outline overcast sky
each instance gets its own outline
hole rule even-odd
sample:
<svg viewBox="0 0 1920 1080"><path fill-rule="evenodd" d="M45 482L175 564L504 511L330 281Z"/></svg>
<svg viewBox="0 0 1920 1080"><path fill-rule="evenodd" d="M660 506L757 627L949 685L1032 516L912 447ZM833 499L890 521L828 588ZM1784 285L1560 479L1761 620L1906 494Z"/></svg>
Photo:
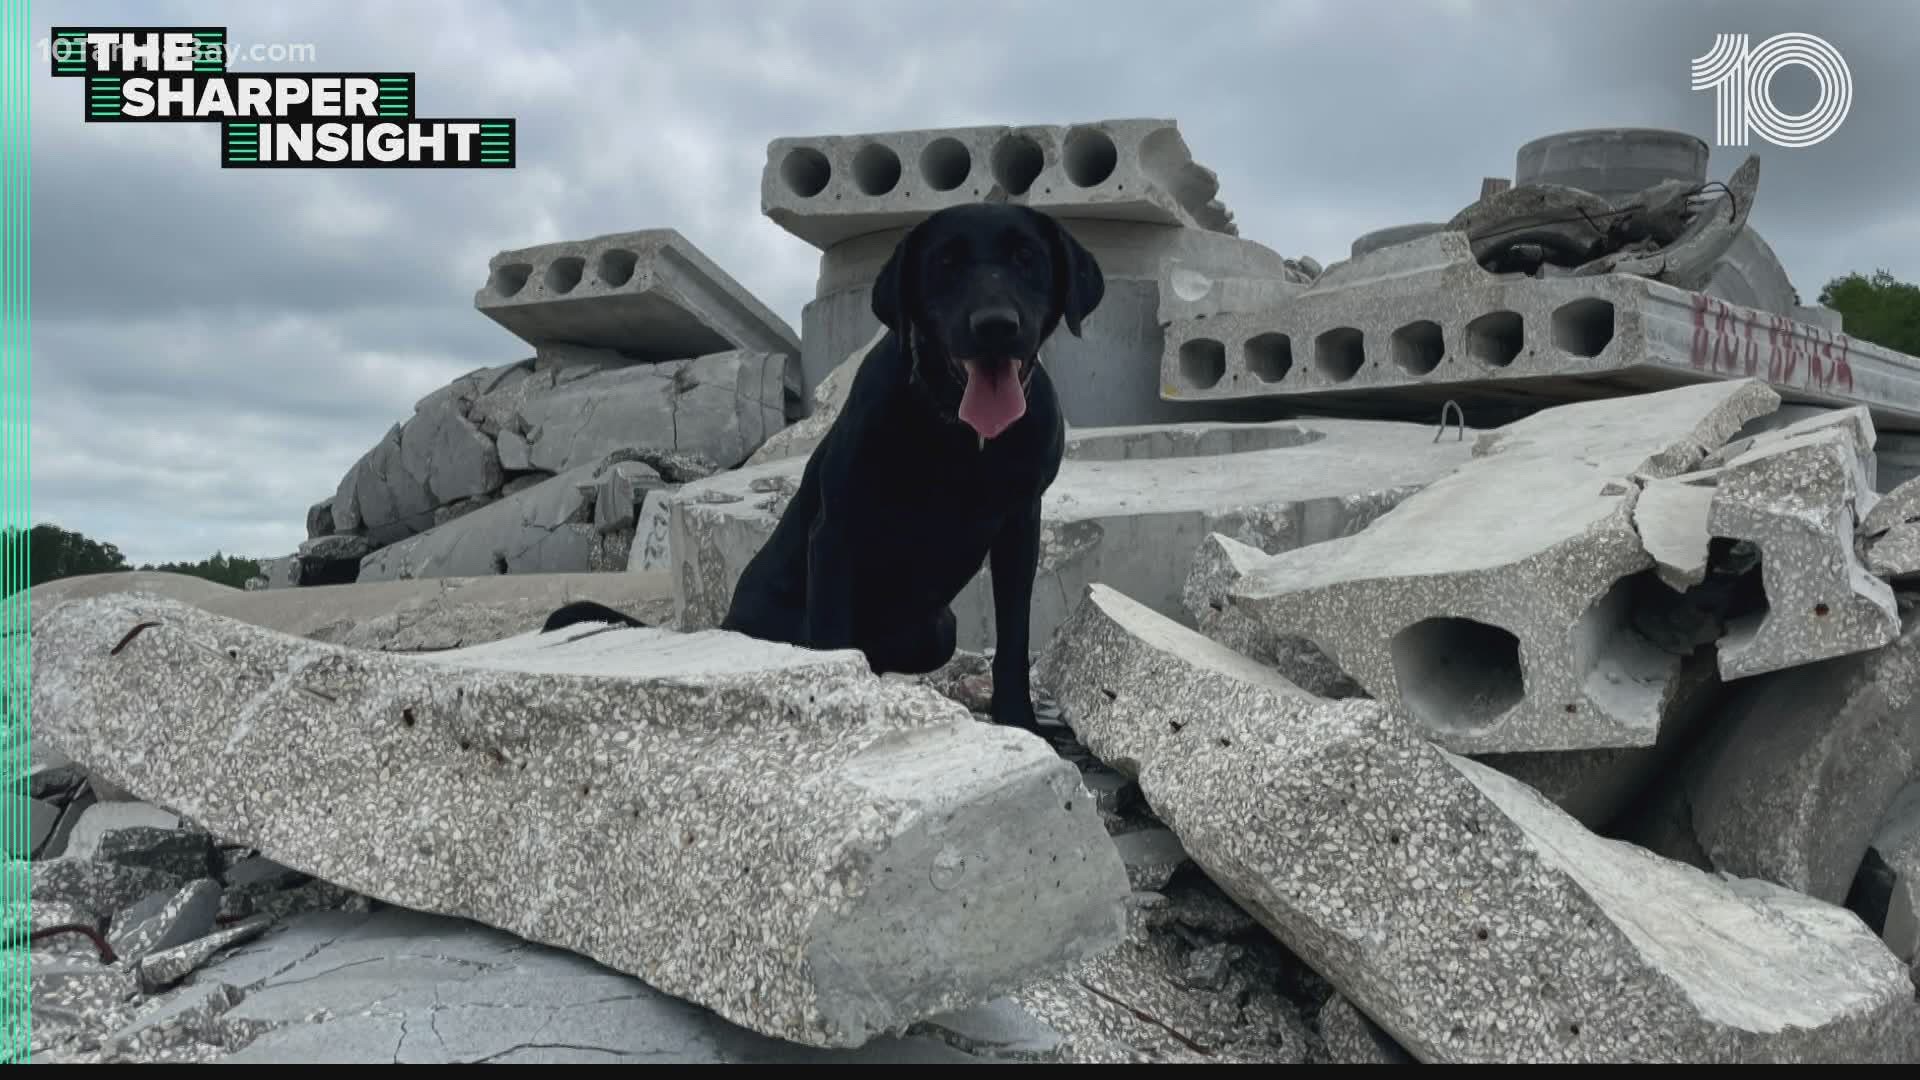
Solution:
<svg viewBox="0 0 1920 1080"><path fill-rule="evenodd" d="M759 179L771 138L979 124L1062 123L1137 115L1175 118L1198 159L1217 171L1242 233L1285 254L1337 260L1357 234L1388 225L1448 218L1476 196L1482 176L1512 174L1515 150L1531 137L1572 128L1625 125L1681 128L1713 141L1713 97L1688 89L1688 63L1724 32L1820 34L1844 54L1855 80L1852 113L1836 136L1796 151L1754 142L1764 164L1754 220L1810 303L1828 277L1878 267L1920 281L1920 2L1724 0L1270 0L842 3L835 0L674 2L202 3L36 3L36 36L54 25L226 25L231 44L312 44L311 64L235 64L236 71L414 70L419 116L512 116L519 120L519 167L512 171L408 170L222 171L213 124L83 124L79 81L51 79L36 48L33 112L33 514L119 545L133 561L289 553L304 537L304 512L424 394L467 370L521 359L531 350L472 307L490 256L500 249L632 229L675 227L797 328L817 270L817 252L760 215ZM1812 104L1814 80L1797 68L1779 77L1779 103L1794 111ZM1743 152L1717 149L1709 173L1724 180Z"/></svg>

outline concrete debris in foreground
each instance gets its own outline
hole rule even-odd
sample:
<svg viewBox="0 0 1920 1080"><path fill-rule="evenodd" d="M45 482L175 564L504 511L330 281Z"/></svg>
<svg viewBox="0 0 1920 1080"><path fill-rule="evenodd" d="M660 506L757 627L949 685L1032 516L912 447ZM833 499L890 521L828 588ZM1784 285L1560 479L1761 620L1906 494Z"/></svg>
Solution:
<svg viewBox="0 0 1920 1080"><path fill-rule="evenodd" d="M1436 747L1396 715L1371 702L1324 702L1304 694L1276 674L1104 587L1094 586L1042 661L1039 681L1054 690L1074 730L1097 756L1136 775L1149 806L1175 829L1192 858L1266 926L1411 1053L1425 1062L1762 1062L1911 1060L1920 1017L1906 967L1847 910L1766 883L1720 878L1592 834L1516 780Z"/></svg>
<svg viewBox="0 0 1920 1080"><path fill-rule="evenodd" d="M814 1046L854 1046L931 1014L987 999L1118 943L1127 875L1075 770L1032 734L982 725L932 690L873 677L856 654L807 652L724 634L581 627L420 657L348 650L259 629L166 600L112 595L66 603L42 616L33 634L35 733L102 775L280 863L391 904L467 918L589 957L762 1033Z"/></svg>
<svg viewBox="0 0 1920 1080"><path fill-rule="evenodd" d="M1639 481L1686 473L1748 421L1777 407L1778 397L1759 382L1741 381L1700 385L1624 400L1601 400L1556 408L1480 437L1470 462L1438 479L1356 534L1274 555L1228 590L1227 602L1246 610L1274 635L1293 634L1312 639L1377 699L1410 712L1427 734L1458 754L1654 746L1684 658L1694 644L1658 641L1641 626L1646 607L1678 607L1681 599L1659 580L1632 522Z"/></svg>
<svg viewBox="0 0 1920 1080"><path fill-rule="evenodd" d="M587 597L632 613L653 626L671 616L671 585L659 573L495 575L370 583L295 590L243 591L187 575L145 571L127 571L66 578L34 587L30 593L33 625L64 601L104 595L141 593L176 600L209 612L279 632L346 647L401 652L434 652L492 641L539 629L550 612L572 601Z"/></svg>

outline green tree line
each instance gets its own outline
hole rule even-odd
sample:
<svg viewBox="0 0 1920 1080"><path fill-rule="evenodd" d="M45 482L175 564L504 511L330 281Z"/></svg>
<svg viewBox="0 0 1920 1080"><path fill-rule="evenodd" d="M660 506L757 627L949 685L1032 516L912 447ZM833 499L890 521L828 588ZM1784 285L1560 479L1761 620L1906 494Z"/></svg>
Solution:
<svg viewBox="0 0 1920 1080"><path fill-rule="evenodd" d="M249 579L261 573L258 560L230 556L217 552L209 558L192 563L174 562L132 566L114 543L95 540L80 533L51 524L33 526L28 537L30 585L76 576L134 570L180 573L239 588ZM0 542L8 550L17 550L22 529L8 528Z"/></svg>
<svg viewBox="0 0 1920 1080"><path fill-rule="evenodd" d="M1898 280L1882 268L1869 276L1856 273L1833 279L1820 293L1819 302L1840 312L1843 318L1843 331L1851 337L1871 342L1911 356L1920 356L1920 286Z"/></svg>

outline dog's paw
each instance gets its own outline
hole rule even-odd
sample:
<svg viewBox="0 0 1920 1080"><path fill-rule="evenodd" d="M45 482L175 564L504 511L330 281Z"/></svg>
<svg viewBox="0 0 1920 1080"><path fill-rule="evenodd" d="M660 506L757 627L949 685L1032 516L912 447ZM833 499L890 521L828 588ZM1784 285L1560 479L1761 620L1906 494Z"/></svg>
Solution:
<svg viewBox="0 0 1920 1080"><path fill-rule="evenodd" d="M998 725L1020 728L1026 730L1039 732L1040 726L1031 700L1023 696L1006 700L996 696L991 704L989 712L993 722Z"/></svg>

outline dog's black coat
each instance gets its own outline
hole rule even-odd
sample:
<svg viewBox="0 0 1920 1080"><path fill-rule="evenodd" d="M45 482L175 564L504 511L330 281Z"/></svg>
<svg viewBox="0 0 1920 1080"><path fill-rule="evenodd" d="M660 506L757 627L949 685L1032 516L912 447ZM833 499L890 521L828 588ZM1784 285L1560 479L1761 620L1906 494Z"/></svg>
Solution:
<svg viewBox="0 0 1920 1080"><path fill-rule="evenodd" d="M809 458L801 483L770 538L745 569L721 629L816 649L858 648L876 672L925 673L946 664L957 647L951 601L985 564L991 571L996 627L992 716L999 723L1034 726L1029 680L1030 605L1039 552L1041 498L1057 476L1065 445L1065 416L1037 352L1062 321L1073 335L1104 297L1104 278L1096 259L1053 219L1028 207L977 203L935 213L908 232L874 283L872 309L888 332L863 361L841 413ZM1008 388L1012 377L1025 377L1025 413L998 433L987 430L1006 418L1010 398L1002 394L998 414L970 410L981 431L959 417L968 379ZM640 625L636 620L597 604L581 601L554 612L546 629L588 621Z"/></svg>

